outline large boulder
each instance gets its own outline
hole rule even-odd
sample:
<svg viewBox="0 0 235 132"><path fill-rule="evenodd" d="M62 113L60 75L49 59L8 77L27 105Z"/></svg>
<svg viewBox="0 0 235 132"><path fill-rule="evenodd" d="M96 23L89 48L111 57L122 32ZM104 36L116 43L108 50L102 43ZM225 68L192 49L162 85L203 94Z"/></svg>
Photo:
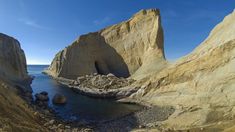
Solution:
<svg viewBox="0 0 235 132"><path fill-rule="evenodd" d="M82 76L95 73L102 74L106 74L111 73L118 77L129 77L130 75L134 78L142 78L147 75L153 71L158 71L164 67L166 63L164 55L163 42L163 30L161 26L161 20L159 10L155 9L151 9L147 10L142 10L134 15L128 20L112 26L110 26L99 31L80 36L77 40L63 50L57 53L49 68L45 72L55 77L61 77L71 79L76 79L78 76Z"/></svg>
<svg viewBox="0 0 235 132"><path fill-rule="evenodd" d="M60 94L55 94L52 100L53 104L65 104L67 101L66 97L64 95Z"/></svg>
<svg viewBox="0 0 235 132"><path fill-rule="evenodd" d="M36 101L49 101L48 93L46 92L43 92L35 94Z"/></svg>

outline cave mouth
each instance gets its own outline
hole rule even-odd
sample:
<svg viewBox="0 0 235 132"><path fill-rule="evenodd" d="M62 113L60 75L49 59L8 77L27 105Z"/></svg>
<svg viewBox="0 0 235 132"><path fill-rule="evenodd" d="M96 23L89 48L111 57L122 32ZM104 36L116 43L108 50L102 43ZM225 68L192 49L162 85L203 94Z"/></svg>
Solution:
<svg viewBox="0 0 235 132"><path fill-rule="evenodd" d="M98 74L104 75L104 73L102 71L100 66L96 60L95 62L95 68Z"/></svg>
<svg viewBox="0 0 235 132"><path fill-rule="evenodd" d="M130 75L128 69L126 67L122 67L125 65L118 66L118 63L115 65L108 64L102 61L101 62L99 61L95 61L94 64L97 74L104 75L106 75L110 73L114 74L117 77L121 77L128 78Z"/></svg>

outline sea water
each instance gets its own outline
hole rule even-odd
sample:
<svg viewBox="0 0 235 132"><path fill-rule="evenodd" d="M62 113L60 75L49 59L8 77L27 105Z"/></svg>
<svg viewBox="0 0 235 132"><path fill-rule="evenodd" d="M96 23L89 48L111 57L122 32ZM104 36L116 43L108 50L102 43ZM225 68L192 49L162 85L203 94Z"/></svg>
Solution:
<svg viewBox="0 0 235 132"><path fill-rule="evenodd" d="M57 115L65 120L80 120L93 121L93 122L112 119L129 114L130 113L138 110L142 108L141 106L132 104L118 103L113 100L105 99L100 99L88 97L75 92L71 89L59 83L55 80L48 76L42 73L43 70L49 66L47 65L28 65L28 70L29 74L34 76L35 77L31 85L31 86L33 90L33 95L34 95L43 91L49 92L48 93L50 99L48 103L49 103L50 108L51 107L56 111ZM53 96L57 93L62 94L66 96L68 102L64 105L53 105L52 100Z"/></svg>

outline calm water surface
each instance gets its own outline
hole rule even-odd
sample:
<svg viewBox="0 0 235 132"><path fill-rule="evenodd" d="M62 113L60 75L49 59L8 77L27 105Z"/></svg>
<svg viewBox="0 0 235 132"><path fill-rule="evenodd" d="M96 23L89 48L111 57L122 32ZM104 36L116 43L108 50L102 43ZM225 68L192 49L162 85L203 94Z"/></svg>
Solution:
<svg viewBox="0 0 235 132"><path fill-rule="evenodd" d="M29 74L35 76L35 80L34 78L32 85L33 93L34 94L44 91L47 91L50 99L49 104L52 108L54 108L58 115L59 116L67 120L79 120L96 121L105 120L113 118L124 115L137 110L141 109L141 106L130 104L128 104L118 103L111 100L91 98L74 92L72 90L65 86L58 83L47 75L42 74L43 69L47 68L49 66L43 65L28 65L28 70ZM53 105L51 101L53 97L56 93L59 93L65 95L67 99L67 104L65 105Z"/></svg>

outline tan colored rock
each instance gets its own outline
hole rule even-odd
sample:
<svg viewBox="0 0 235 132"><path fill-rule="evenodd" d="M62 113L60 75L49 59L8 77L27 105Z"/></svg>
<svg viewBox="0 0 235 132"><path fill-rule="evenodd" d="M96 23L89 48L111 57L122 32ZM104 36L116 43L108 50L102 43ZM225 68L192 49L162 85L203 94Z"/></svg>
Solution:
<svg viewBox="0 0 235 132"><path fill-rule="evenodd" d="M0 78L12 80L10 81L22 81L29 78L27 72L25 55L23 50L21 49L19 41L11 37L4 34L0 33Z"/></svg>
<svg viewBox="0 0 235 132"><path fill-rule="evenodd" d="M58 53L55 57L49 68L46 72L51 75L55 77L62 77L70 79L74 79L81 76L94 73L105 74L111 73L119 77L127 77L132 75L132 77L137 79L141 78L150 73L154 70L157 71L163 68L167 64L164 57L163 44L163 31L161 25L160 14L157 9L152 9L148 10L142 10L134 15L132 18L119 24L114 25L106 28L99 31L80 36L74 43Z"/></svg>
<svg viewBox="0 0 235 132"><path fill-rule="evenodd" d="M64 95L60 94L55 94L52 100L53 104L65 104L67 101L66 97Z"/></svg>
<svg viewBox="0 0 235 132"><path fill-rule="evenodd" d="M32 110L32 106L31 108L28 103L19 96L19 92L18 89L13 86L8 84L9 83L3 82L0 78L0 125L0 131L3 132L7 132L11 131L18 132L32 132L41 131L46 132L49 130L41 125L42 119L40 118L38 113ZM3 87L3 85L5 86L7 87Z"/></svg>
<svg viewBox="0 0 235 132"><path fill-rule="evenodd" d="M19 93L24 94L29 98L33 97L30 92L25 93L21 93L18 87L15 87L16 83L20 83L26 79L28 79L25 56L23 51L20 47L19 42L15 39L6 35L0 33L0 116L0 131L47 131L47 129L43 127L38 123L41 121L32 109L28 105L25 100L22 99L19 95Z"/></svg>
<svg viewBox="0 0 235 132"><path fill-rule="evenodd" d="M159 72L158 74L154 74L139 81L135 85L147 86L137 91L136 94L132 95L132 98L141 99L144 101L157 105L168 105L175 106L176 111L165 123L165 125L179 129L196 127L211 124L216 122L234 119L235 111L234 112L235 100L235 90L234 92L235 84L235 11L229 15L219 24L214 28L207 39L190 54L180 59L173 64Z"/></svg>

